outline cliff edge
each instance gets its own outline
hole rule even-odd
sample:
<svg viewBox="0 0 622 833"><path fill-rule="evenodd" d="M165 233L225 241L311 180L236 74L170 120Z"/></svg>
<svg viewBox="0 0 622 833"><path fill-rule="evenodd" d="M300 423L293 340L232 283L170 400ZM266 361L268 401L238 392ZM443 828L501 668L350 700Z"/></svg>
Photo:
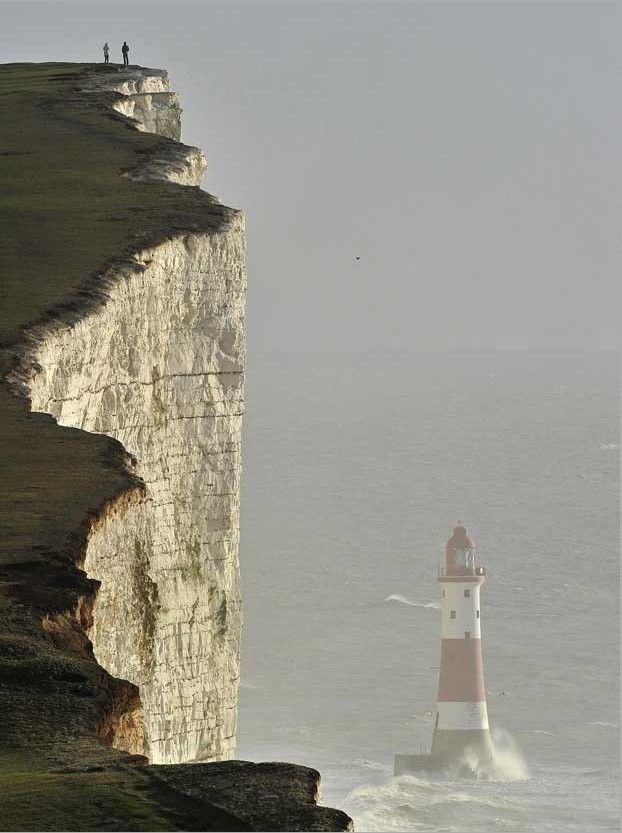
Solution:
<svg viewBox="0 0 622 833"><path fill-rule="evenodd" d="M240 443L243 406L245 263L244 216L198 188L206 166L202 152L180 143L180 107L163 70L67 64L15 64L0 66L0 152L3 279L0 321L0 482L2 535L0 542L0 829L201 830L346 830L352 823L341 811L318 807L319 773L302 766L233 761L239 670L240 607L238 569Z"/></svg>

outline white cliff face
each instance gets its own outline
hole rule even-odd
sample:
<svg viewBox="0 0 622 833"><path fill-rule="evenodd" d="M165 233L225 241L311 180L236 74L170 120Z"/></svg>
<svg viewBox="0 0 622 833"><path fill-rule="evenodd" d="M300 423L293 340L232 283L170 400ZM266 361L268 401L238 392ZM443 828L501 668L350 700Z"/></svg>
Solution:
<svg viewBox="0 0 622 833"><path fill-rule="evenodd" d="M203 153L197 148L180 144L167 149L166 158L155 158L124 175L133 180L141 180L162 179L182 185L199 185L207 169L207 162Z"/></svg>
<svg viewBox="0 0 622 833"><path fill-rule="evenodd" d="M140 130L156 133L179 141L181 137L181 116L182 110L176 94L170 91L168 75L164 70L148 70L133 68L126 68L118 71L111 69L109 74L89 77L88 89L112 91L119 93L119 98L112 104L112 108L134 121L136 127Z"/></svg>
<svg viewBox="0 0 622 833"><path fill-rule="evenodd" d="M238 568L240 452L243 401L245 269L244 218L238 213L227 227L216 233L193 232L140 252L134 265L116 269L106 303L73 326L56 328L39 344L36 359L40 369L31 381L32 409L51 413L62 424L114 436L136 459L136 473L145 481L145 494L111 508L91 529L84 569L100 582L90 636L98 662L111 673L139 685L145 732L145 741L134 739L132 751L143 752L155 763L224 759L233 755L239 671L240 606ZM185 166L186 181L192 182L192 166Z"/></svg>
<svg viewBox="0 0 622 833"><path fill-rule="evenodd" d="M167 136L179 141L181 134L181 108L175 94L166 92L158 93L143 93L128 95L114 105L114 109L137 122L138 129Z"/></svg>
<svg viewBox="0 0 622 833"><path fill-rule="evenodd" d="M176 94L169 91L168 77L164 71L150 70L146 76L143 71L131 70L124 72L121 79L97 77L96 87L118 92L119 96L112 104L113 109L132 120L137 129L162 135L180 142L181 135L181 109ZM165 157L152 159L139 168L125 174L128 178L136 180L163 179L184 185L199 186L207 169L207 162L201 150L195 147L180 144L166 149Z"/></svg>

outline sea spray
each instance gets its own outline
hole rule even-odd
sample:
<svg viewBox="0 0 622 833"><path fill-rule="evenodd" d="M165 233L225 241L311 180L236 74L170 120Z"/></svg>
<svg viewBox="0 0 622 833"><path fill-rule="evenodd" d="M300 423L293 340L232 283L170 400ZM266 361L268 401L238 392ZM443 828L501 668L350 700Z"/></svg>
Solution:
<svg viewBox="0 0 622 833"><path fill-rule="evenodd" d="M492 761L482 762L475 753L472 754L467 750L460 764L470 772L478 779L492 781L507 782L527 780L529 776L527 762L518 745L510 732L498 727L492 730L492 735L494 750L494 756Z"/></svg>

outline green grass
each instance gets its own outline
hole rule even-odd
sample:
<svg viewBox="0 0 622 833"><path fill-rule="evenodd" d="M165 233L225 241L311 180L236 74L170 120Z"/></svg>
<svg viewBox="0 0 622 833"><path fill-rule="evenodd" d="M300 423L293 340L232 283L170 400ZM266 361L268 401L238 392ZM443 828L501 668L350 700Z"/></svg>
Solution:
<svg viewBox="0 0 622 833"><path fill-rule="evenodd" d="M2 814L0 830L171 830L171 816L154 801L150 781L138 771L112 769L70 773L32 768L25 770L11 757L0 760L0 793L2 797Z"/></svg>
<svg viewBox="0 0 622 833"><path fill-rule="evenodd" d="M214 805L188 797L172 789L151 774L151 770L121 765L114 767L94 766L88 769L70 768L45 770L33 765L26 769L11 755L0 756L0 830L23 831L39 830L44 831L72 830L81 831L161 831L178 830L197 831L249 829L247 825Z"/></svg>

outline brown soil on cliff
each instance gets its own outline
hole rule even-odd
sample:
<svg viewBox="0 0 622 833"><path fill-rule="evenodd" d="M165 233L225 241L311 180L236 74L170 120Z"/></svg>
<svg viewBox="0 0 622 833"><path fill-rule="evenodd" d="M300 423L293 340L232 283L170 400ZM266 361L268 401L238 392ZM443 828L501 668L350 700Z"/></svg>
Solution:
<svg viewBox="0 0 622 833"><path fill-rule="evenodd" d="M114 680L95 661L86 634L98 585L79 568L90 523L110 503L141 488L122 445L110 438L60 426L48 415L30 412L22 383L31 372L31 349L47 327L59 322L70 323L104 302L112 264L129 264L132 251L190 231L218 232L235 213L201 190L162 182L134 182L119 174L171 149L172 140L137 131L109 106L117 94L89 91L89 76L123 72L114 67L61 64L0 65L0 205L2 273L0 315L0 693L0 830L260 830L279 821L273 810L282 799L283 829L346 829L349 821L343 813L314 807L314 776L301 775L303 768L269 772L253 765L216 772L211 765L161 768L144 766L144 760L115 750L103 741L115 735L117 716L136 704L137 692L129 683ZM259 799L270 794L271 812Z"/></svg>

